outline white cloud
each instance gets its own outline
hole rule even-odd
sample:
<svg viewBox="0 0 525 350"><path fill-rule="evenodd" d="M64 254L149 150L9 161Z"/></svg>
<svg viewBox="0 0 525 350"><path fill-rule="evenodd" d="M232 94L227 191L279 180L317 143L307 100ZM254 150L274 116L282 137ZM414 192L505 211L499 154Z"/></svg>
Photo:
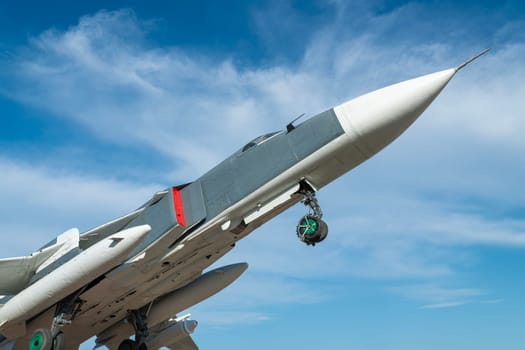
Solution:
<svg viewBox="0 0 525 350"><path fill-rule="evenodd" d="M380 240L388 237L402 241L426 243L445 246L472 245L478 245L525 246L525 224L522 220L502 219L498 216L491 218L475 212L461 212L466 209L458 206L450 208L444 203L422 198L404 198L402 193L396 193L391 196L384 193L380 196L375 196L376 192L372 191L372 196L354 196L355 204L350 206L351 211L348 216L333 220L333 226L337 227L338 238L341 243L350 247L366 247L374 245L381 245ZM370 216L370 207L375 209L374 215ZM344 228L348 228L348 234L344 233Z"/></svg>
<svg viewBox="0 0 525 350"><path fill-rule="evenodd" d="M450 308L464 305L466 303L464 302L441 302L443 303L429 304L421 306L421 309L435 309Z"/></svg>
<svg viewBox="0 0 525 350"><path fill-rule="evenodd" d="M131 211L150 199L153 193L163 188L156 185L147 185L122 182L108 178L104 179L69 173L59 170L18 163L12 160L0 158L0 172L2 176L0 183L0 196L2 200L0 204L0 232L5 236L14 237L1 244L0 251L1 256L26 255L71 227L79 227L82 231Z"/></svg>
<svg viewBox="0 0 525 350"><path fill-rule="evenodd" d="M480 303L485 304L498 304L504 302L504 299L494 299L490 300L484 300L480 301Z"/></svg>
<svg viewBox="0 0 525 350"><path fill-rule="evenodd" d="M477 296L483 295L486 293L483 291L478 289L468 288L446 288L440 287L430 284L418 284L416 285L412 285L395 288L393 289L401 294L412 297L422 299L432 300L437 301L443 301L447 299L472 297Z"/></svg>
<svg viewBox="0 0 525 350"><path fill-rule="evenodd" d="M418 300L427 303L419 307L422 309L435 309L456 307L474 302L480 302L479 298L487 294L485 291L473 288L445 288L430 284L420 284L418 285L408 285L390 288L393 292L406 298Z"/></svg>
<svg viewBox="0 0 525 350"><path fill-rule="evenodd" d="M378 43L378 38L402 17L410 17L422 10L417 6L404 6L389 14L369 18L374 24L371 31L348 32L345 6L338 5L340 14L335 22L320 29L306 46L303 58L295 66L271 65L264 68L240 68L228 59L219 60L195 54L188 54L176 47L156 48L145 43L150 25L141 21L129 10L101 11L92 16L83 16L77 25L65 31L50 30L31 40L30 46L2 73L12 81L15 88L2 91L11 97L46 109L65 118L72 119L88 127L97 136L122 144L135 143L148 145L180 162L173 174L180 180L187 180L202 173L245 141L265 131L282 127L287 121L303 112L311 115L359 93L420 74L457 64L476 51L464 47L461 52L453 51L450 45L438 42ZM470 142L509 142L523 146L520 132L525 126L517 111L523 110L522 83L525 72L520 62L524 49L522 44L511 43L497 49L461 73L449 87L427 119L431 119L419 133L424 136L444 134L450 142L468 135Z"/></svg>

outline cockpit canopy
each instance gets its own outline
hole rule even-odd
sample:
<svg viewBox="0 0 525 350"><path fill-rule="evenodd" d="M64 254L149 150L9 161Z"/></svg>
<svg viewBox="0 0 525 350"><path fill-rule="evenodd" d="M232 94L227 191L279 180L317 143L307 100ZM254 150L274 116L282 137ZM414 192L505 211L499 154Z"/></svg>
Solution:
<svg viewBox="0 0 525 350"><path fill-rule="evenodd" d="M267 141L271 138L281 133L283 133L283 131L276 131L259 136L254 139L246 144L241 150L240 153L244 152L250 149Z"/></svg>

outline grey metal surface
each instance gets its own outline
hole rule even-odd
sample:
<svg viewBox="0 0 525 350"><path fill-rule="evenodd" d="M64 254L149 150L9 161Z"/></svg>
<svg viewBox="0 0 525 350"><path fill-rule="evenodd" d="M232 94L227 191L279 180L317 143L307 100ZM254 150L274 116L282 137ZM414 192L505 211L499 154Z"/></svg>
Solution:
<svg viewBox="0 0 525 350"><path fill-rule="evenodd" d="M241 199L284 171L305 158L320 148L344 133L342 128L334 112L330 109L313 117L298 125L289 133L284 132L276 135L258 145L236 153L219 164L190 186L201 184L206 205L208 217L213 217Z"/></svg>
<svg viewBox="0 0 525 350"><path fill-rule="evenodd" d="M184 210L184 214L187 228L191 226L205 218L207 214L202 191L201 184L199 183L195 183L187 186L183 188L180 192L181 197Z"/></svg>
<svg viewBox="0 0 525 350"><path fill-rule="evenodd" d="M139 253L159 238L171 228L177 225L172 196L170 195L166 195L156 203L146 208L142 213L127 224L126 228L147 224L151 225L151 231L138 247L131 253L131 256Z"/></svg>

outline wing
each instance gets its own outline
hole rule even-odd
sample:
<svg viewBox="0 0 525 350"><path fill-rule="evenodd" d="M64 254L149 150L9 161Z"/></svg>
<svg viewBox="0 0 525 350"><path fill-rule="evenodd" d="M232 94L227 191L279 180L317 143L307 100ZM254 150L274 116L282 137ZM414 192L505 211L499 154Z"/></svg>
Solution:
<svg viewBox="0 0 525 350"><path fill-rule="evenodd" d="M38 267L53 255L62 247L61 243L35 253L29 256L0 259L0 295L13 295L18 293L22 290L29 284L31 279Z"/></svg>
<svg viewBox="0 0 525 350"><path fill-rule="evenodd" d="M85 250L99 241L107 237L116 232L120 231L130 222L142 213L144 209L140 208L128 214L113 220L109 222L89 230L81 235L79 245L81 249Z"/></svg>
<svg viewBox="0 0 525 350"><path fill-rule="evenodd" d="M80 237L80 248L84 250L94 244L108 236L123 229L132 221L145 211L145 209L159 202L168 192L167 190L156 192L151 199L139 208L132 212L102 225L98 226L83 233Z"/></svg>
<svg viewBox="0 0 525 350"><path fill-rule="evenodd" d="M11 295L16 294L22 290L29 282L31 277L36 269L35 265L30 256L25 257L21 257L4 259L0 260L0 295Z"/></svg>

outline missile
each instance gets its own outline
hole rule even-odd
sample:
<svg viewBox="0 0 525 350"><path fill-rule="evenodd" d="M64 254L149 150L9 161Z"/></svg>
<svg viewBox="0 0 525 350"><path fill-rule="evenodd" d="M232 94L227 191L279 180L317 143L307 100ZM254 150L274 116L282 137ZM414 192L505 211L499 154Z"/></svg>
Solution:
<svg viewBox="0 0 525 350"><path fill-rule="evenodd" d="M177 343L185 337L192 334L197 326L198 322L194 320L181 320L183 321L175 322L170 325L159 333L151 337L147 337L145 341L148 350L156 350L164 346L165 346Z"/></svg>
<svg viewBox="0 0 525 350"><path fill-rule="evenodd" d="M0 310L1 328L9 323L14 324L21 321L27 320L35 316L44 309L52 306L103 274L122 263L125 259L141 242L151 229L150 225L141 225L118 232L102 240L76 256L23 290L8 301Z"/></svg>
<svg viewBox="0 0 525 350"><path fill-rule="evenodd" d="M248 263L237 263L218 268L205 273L187 285L174 291L161 296L158 300L154 302L146 318L148 325L153 326L157 325L189 307L194 305L208 298L217 293L235 281L248 267ZM113 338L116 334L120 337L133 334L134 330L132 326L126 319L108 328L98 335L96 343L103 343L107 340Z"/></svg>
<svg viewBox="0 0 525 350"><path fill-rule="evenodd" d="M215 269L204 274L186 286L175 291L165 295L155 302L148 316L148 322L151 324L157 324L179 312L206 299L220 291L235 281L248 267L248 263L238 263Z"/></svg>

